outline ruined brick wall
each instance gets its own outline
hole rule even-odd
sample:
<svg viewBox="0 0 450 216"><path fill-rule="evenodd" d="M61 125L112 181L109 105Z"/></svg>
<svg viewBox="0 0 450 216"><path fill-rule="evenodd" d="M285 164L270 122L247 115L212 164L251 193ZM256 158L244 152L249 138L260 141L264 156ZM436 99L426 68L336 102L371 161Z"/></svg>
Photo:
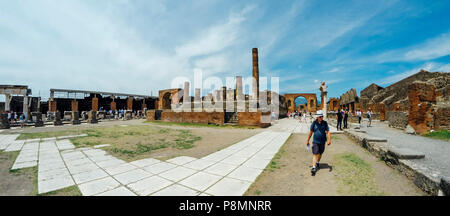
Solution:
<svg viewBox="0 0 450 216"><path fill-rule="evenodd" d="M98 111L98 98L92 98L92 106L91 110L94 111Z"/></svg>
<svg viewBox="0 0 450 216"><path fill-rule="evenodd" d="M422 82L415 82L408 87L408 96L410 107L409 105L408 114L409 112L408 121L409 125L411 125L417 133L423 134L430 130L434 125L434 117L433 115L434 111L434 107L436 103L436 99L435 88L433 85Z"/></svg>
<svg viewBox="0 0 450 216"><path fill-rule="evenodd" d="M57 105L56 101L50 101L49 104L49 111L52 112L56 112L57 110Z"/></svg>
<svg viewBox="0 0 450 216"><path fill-rule="evenodd" d="M408 124L408 114L407 112L399 111L390 111L388 112L387 113L387 117L388 125L391 127L403 129L405 129Z"/></svg>
<svg viewBox="0 0 450 216"><path fill-rule="evenodd" d="M154 121L156 116L155 115L155 110L147 110L146 115L146 120L149 121Z"/></svg>
<svg viewBox="0 0 450 216"><path fill-rule="evenodd" d="M238 115L238 125L243 126L251 126L266 127L270 126L270 112L264 113L259 111L257 112L239 112Z"/></svg>

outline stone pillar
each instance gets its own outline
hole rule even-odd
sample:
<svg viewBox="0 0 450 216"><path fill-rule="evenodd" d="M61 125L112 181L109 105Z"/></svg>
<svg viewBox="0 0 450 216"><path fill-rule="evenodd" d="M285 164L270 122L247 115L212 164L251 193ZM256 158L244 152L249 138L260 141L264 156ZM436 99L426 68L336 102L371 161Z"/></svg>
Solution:
<svg viewBox="0 0 450 216"><path fill-rule="evenodd" d="M99 98L96 97L92 98L92 105L91 110L94 111L98 111L98 99Z"/></svg>
<svg viewBox="0 0 450 216"><path fill-rule="evenodd" d="M78 101L74 100L71 102L71 107L72 107L71 111L78 111Z"/></svg>
<svg viewBox="0 0 450 216"><path fill-rule="evenodd" d="M194 111L196 112L200 112L202 111L202 107L201 92L200 93L201 89L199 88L195 88L194 101Z"/></svg>
<svg viewBox="0 0 450 216"><path fill-rule="evenodd" d="M133 102L134 98L130 96L127 100L127 110L133 110Z"/></svg>
<svg viewBox="0 0 450 216"><path fill-rule="evenodd" d="M5 111L8 112L10 111L10 103L12 98L10 94L6 94L5 97ZM9 126L8 127L9 129Z"/></svg>
<svg viewBox="0 0 450 216"><path fill-rule="evenodd" d="M234 97L234 90L232 89L228 89L226 92L226 112L235 112L235 105L234 107L235 103L233 102L235 102Z"/></svg>
<svg viewBox="0 0 450 216"><path fill-rule="evenodd" d="M189 89L189 82L185 82L184 84L183 95L183 106L182 110L186 112L190 112L191 110L191 101Z"/></svg>
<svg viewBox="0 0 450 216"><path fill-rule="evenodd" d="M61 114L58 110L57 112L56 110L54 120L54 124L55 126L59 126L63 125L62 121L61 120Z"/></svg>
<svg viewBox="0 0 450 216"><path fill-rule="evenodd" d="M323 95L322 103L324 104L323 107L323 111L324 119L327 118L327 92L324 92Z"/></svg>
<svg viewBox="0 0 450 216"><path fill-rule="evenodd" d="M23 112L25 115L25 121L28 121L29 120L29 116L28 107L29 109L28 102L28 96L26 95L24 95L23 106Z"/></svg>
<svg viewBox="0 0 450 216"><path fill-rule="evenodd" d="M242 76L236 76L236 99L239 100L244 100L245 98L243 92L243 85Z"/></svg>
<svg viewBox="0 0 450 216"><path fill-rule="evenodd" d="M257 48L253 48L252 50L253 64L253 76L252 87L253 99L258 101L259 97L259 75L258 56L258 50Z"/></svg>
<svg viewBox="0 0 450 216"><path fill-rule="evenodd" d="M93 124L94 124L98 123L97 116L97 111L89 111L88 115L88 119L87 122Z"/></svg>
<svg viewBox="0 0 450 216"><path fill-rule="evenodd" d="M8 114L6 113L0 113L0 129L9 129L10 127L10 125L8 119Z"/></svg>

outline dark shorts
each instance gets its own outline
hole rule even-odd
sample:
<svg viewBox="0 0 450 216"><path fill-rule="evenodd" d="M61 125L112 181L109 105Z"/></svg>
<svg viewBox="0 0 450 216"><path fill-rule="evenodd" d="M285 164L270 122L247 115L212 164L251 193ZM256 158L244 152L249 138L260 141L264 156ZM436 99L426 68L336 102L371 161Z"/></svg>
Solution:
<svg viewBox="0 0 450 216"><path fill-rule="evenodd" d="M322 144L313 143L312 148L312 153L315 154L323 154L323 153L325 149L325 144L326 143Z"/></svg>

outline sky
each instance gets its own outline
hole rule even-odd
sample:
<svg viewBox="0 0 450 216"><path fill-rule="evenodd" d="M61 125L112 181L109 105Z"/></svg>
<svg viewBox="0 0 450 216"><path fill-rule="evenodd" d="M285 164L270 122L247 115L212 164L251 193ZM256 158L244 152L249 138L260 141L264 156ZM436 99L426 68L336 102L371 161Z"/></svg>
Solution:
<svg viewBox="0 0 450 216"><path fill-rule="evenodd" d="M176 76L194 81L194 71L201 71L204 79L216 76L220 78L239 76L250 77L252 72L252 48L258 48L260 77L279 77L279 93L316 93L320 101L320 81L328 84L328 97L338 97L353 87L359 92L372 83L385 87L421 70L450 72L450 0L368 1L287 1L253 0L240 1L193 0L189 1L147 0L64 0L60 1L48 0L0 0L0 84L28 85L33 91L33 96L49 97L49 88L78 89L150 95L156 96L159 90L170 88ZM204 87L203 95L211 91Z"/></svg>

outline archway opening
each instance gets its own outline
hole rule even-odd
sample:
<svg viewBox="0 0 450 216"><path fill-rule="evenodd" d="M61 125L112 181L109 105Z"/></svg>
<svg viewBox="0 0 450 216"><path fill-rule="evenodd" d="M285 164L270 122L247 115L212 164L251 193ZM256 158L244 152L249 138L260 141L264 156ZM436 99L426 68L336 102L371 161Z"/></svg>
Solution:
<svg viewBox="0 0 450 216"><path fill-rule="evenodd" d="M302 96L297 96L299 97L296 97L294 101L295 105L295 110L297 110L299 112L308 112L308 103L306 98Z"/></svg>

